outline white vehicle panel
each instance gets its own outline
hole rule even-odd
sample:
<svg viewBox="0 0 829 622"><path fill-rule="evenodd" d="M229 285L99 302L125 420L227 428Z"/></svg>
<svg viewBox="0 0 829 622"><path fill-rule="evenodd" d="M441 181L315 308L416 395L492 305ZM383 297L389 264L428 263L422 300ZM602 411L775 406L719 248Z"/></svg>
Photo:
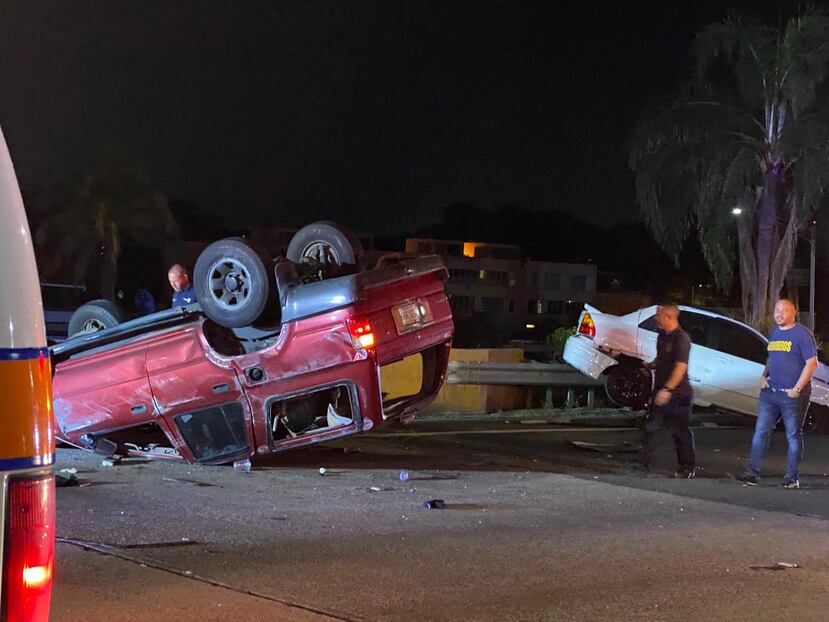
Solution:
<svg viewBox="0 0 829 622"><path fill-rule="evenodd" d="M596 349L592 341L586 337L576 335L568 339L565 345L563 356L564 360L582 373L591 377L597 379L602 375L607 368L618 364L616 360Z"/></svg>

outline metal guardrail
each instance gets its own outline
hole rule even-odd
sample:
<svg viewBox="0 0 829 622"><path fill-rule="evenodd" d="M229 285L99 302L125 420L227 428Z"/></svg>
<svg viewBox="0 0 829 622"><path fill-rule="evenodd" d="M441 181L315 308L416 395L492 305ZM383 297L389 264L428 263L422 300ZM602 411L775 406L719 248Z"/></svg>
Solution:
<svg viewBox="0 0 829 622"><path fill-rule="evenodd" d="M453 384L527 386L590 387L603 386L603 381L594 379L583 374L568 364L554 364L531 362L511 363L468 361L449 361L446 383Z"/></svg>
<svg viewBox="0 0 829 622"><path fill-rule="evenodd" d="M586 405L590 408L594 407L595 388L604 386L604 380L596 380L583 374L568 364L553 364L533 362L510 363L469 361L449 361L446 382L448 384L475 385L528 386L546 387L544 408L553 408L553 387L563 387L568 389L564 406L569 408L577 406L576 388L587 387Z"/></svg>

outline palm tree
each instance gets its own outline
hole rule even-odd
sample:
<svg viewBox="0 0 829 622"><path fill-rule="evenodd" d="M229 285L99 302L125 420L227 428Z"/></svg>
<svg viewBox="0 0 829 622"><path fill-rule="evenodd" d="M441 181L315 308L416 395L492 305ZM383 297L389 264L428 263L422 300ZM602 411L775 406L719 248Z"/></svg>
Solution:
<svg viewBox="0 0 829 622"><path fill-rule="evenodd" d="M94 257L100 257L101 296L114 300L118 265L123 241L127 239L151 246L159 244L165 236L175 231L175 224L165 197L153 189L147 176L140 166L120 154L109 152L100 156L90 173L77 173L53 187L40 215L42 224L38 228L35 236L37 244L49 254L48 263L57 266L71 266L74 282L84 281Z"/></svg>
<svg viewBox="0 0 829 622"><path fill-rule="evenodd" d="M810 223L829 180L829 110L818 107L827 94L821 90L829 68L829 15L810 8L775 28L734 16L706 27L696 36L692 49L694 76L679 99L650 118L640 121L632 139L629 162L636 176L636 190L641 212L658 242L675 260L692 227L696 228L705 258L719 288L727 291L733 280L735 245L738 251L744 320L757 327L765 327L792 263L799 231Z"/></svg>

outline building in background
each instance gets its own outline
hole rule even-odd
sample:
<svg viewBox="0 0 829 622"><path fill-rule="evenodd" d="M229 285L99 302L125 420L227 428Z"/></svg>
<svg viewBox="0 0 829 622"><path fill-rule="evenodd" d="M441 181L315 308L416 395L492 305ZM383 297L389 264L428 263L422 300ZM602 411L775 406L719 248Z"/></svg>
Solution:
<svg viewBox="0 0 829 622"><path fill-rule="evenodd" d="M521 248L515 245L413 238L406 240L406 254L436 254L442 256L449 272L449 278L446 288L457 322L470 318L477 322L479 331L490 331L492 339L480 338L481 345L502 345L494 342L516 339L542 340L554 329L560 326L574 324L584 304L593 300L596 288L597 269L595 265L537 261L522 257ZM458 337L463 336L462 328Z"/></svg>

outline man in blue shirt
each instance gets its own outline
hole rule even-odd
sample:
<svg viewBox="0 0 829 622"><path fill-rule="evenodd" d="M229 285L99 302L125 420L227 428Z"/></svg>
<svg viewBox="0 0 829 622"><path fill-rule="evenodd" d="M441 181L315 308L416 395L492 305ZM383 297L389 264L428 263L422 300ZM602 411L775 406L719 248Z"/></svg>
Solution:
<svg viewBox="0 0 829 622"><path fill-rule="evenodd" d="M799 489L799 464L803 454L802 428L809 405L811 392L811 379L818 365L815 341L811 332L796 321L797 311L793 302L782 298L775 304L774 317L776 325L769 337L767 362L760 382L761 388L757 420L747 469L738 479L750 484L757 484L763 458L769 444L770 436L779 417L783 419L788 443L787 468L782 486L788 489Z"/></svg>
<svg viewBox="0 0 829 622"><path fill-rule="evenodd" d="M196 295L187 270L181 264L176 264L171 266L168 272L168 279L174 291L172 298L172 307L176 307L188 305L196 302Z"/></svg>

